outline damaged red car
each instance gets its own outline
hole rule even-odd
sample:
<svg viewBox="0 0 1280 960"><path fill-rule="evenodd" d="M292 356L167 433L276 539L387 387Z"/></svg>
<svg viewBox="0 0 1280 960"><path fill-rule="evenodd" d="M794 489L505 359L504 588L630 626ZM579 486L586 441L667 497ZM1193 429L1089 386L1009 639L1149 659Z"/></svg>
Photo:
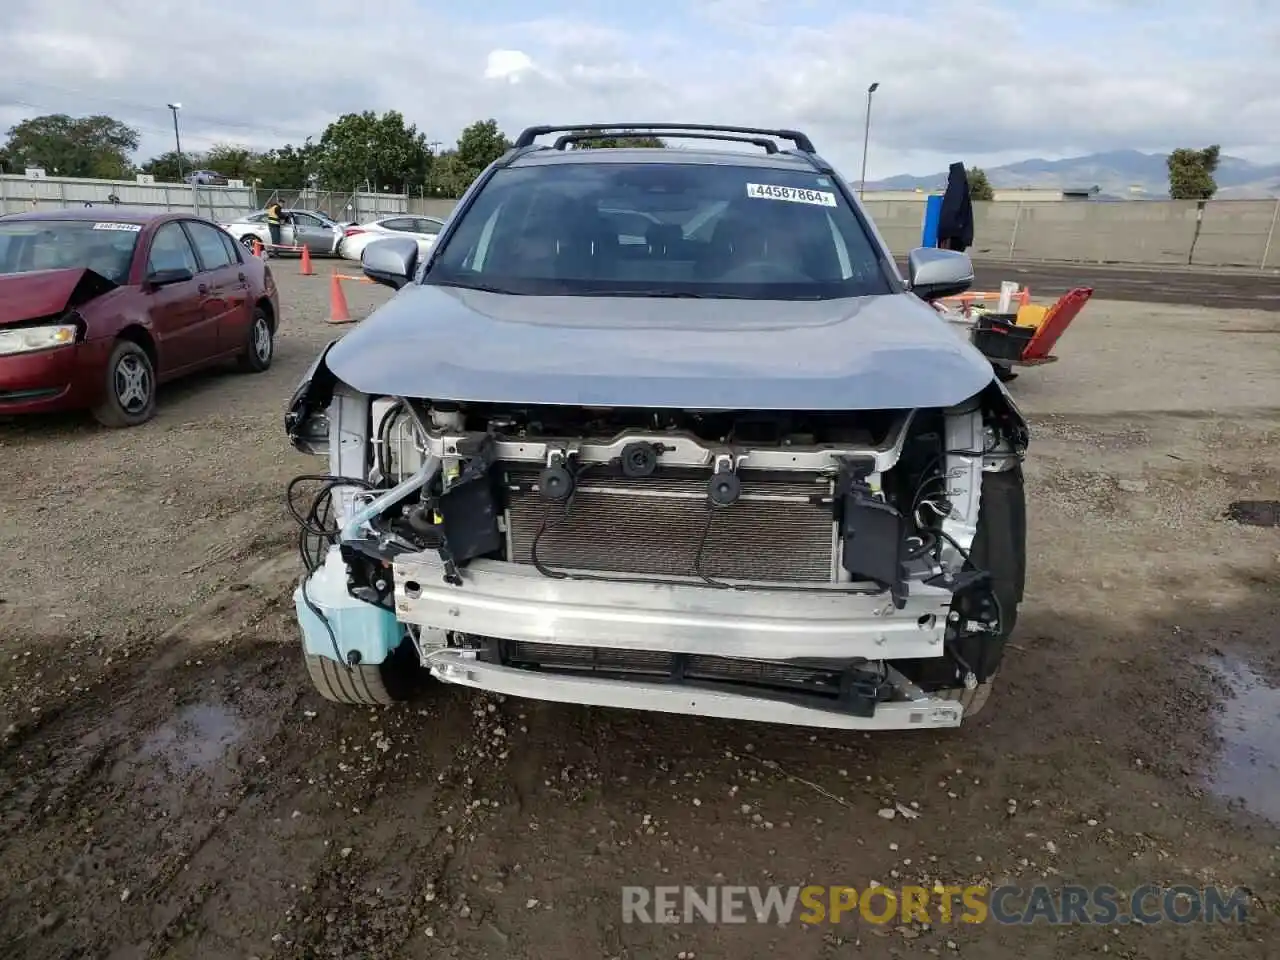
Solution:
<svg viewBox="0 0 1280 960"><path fill-rule="evenodd" d="M247 372L262 372L270 367L280 315L278 293L268 265L242 249L226 232L207 220L185 214L130 213L89 208L0 216L0 416L88 409L101 424L111 427L135 426L155 414L157 384L230 360Z"/></svg>

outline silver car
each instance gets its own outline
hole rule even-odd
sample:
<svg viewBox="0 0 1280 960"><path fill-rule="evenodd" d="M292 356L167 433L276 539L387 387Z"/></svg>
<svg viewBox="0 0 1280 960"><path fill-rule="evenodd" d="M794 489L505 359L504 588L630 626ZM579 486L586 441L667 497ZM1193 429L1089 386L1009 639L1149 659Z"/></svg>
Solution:
<svg viewBox="0 0 1280 960"><path fill-rule="evenodd" d="M304 245L312 256L335 256L344 233L344 227L318 211L298 209L283 209L280 246L285 252L298 253ZM265 209L221 225L247 248L253 249L257 242L268 250L272 247Z"/></svg>
<svg viewBox="0 0 1280 960"><path fill-rule="evenodd" d="M554 701L848 729L952 728L985 705L1021 604L1026 566L1022 464L1028 427L987 360L927 303L970 286L973 266L962 252L916 249L905 280L855 193L799 131L663 126L652 135L749 140L764 152L633 149L573 151L538 145L537 137L584 128L532 127L470 187L425 260L413 240L391 238L369 246L363 272L399 293L317 359L295 392L285 422L294 446L329 458L328 476L308 502L295 503L307 572L295 594L306 664L321 695L338 702L377 703L408 697L417 678Z"/></svg>

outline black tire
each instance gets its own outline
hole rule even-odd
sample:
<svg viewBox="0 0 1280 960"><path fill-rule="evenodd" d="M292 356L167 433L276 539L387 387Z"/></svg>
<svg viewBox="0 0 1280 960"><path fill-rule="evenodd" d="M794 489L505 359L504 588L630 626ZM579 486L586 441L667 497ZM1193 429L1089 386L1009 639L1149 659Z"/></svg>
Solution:
<svg viewBox="0 0 1280 960"><path fill-rule="evenodd" d="M91 410L94 418L102 425L111 429L137 426L151 419L156 412L156 378L153 364L146 351L138 344L129 340L117 340L106 366L103 401Z"/></svg>
<svg viewBox="0 0 1280 960"><path fill-rule="evenodd" d="M998 380L1003 383L1011 382L1019 376L1010 365L993 364L993 369Z"/></svg>
<svg viewBox="0 0 1280 960"><path fill-rule="evenodd" d="M383 664L347 666L329 658L317 655L304 655L307 671L313 684L322 697L334 703L353 705L369 705L392 704L412 699L421 686L422 674L413 644L406 640Z"/></svg>
<svg viewBox="0 0 1280 960"><path fill-rule="evenodd" d="M243 351L238 359L238 366L243 372L256 373L264 372L270 368L274 355L274 329L269 317L263 307L254 307L252 320L248 330Z"/></svg>
<svg viewBox="0 0 1280 960"><path fill-rule="evenodd" d="M252 234L246 234L240 238L240 243L251 252L253 251L255 244L261 244L264 249L269 245L262 238Z"/></svg>
<svg viewBox="0 0 1280 960"><path fill-rule="evenodd" d="M1008 470L983 473L978 526L970 554L975 568L988 570L992 576L992 587L1000 603L1003 623L998 638L986 642L991 649L986 659L988 675L994 672L1002 656L1005 642L1016 626L1019 605L1023 599L1026 573L1026 508L1023 472L1020 463Z"/></svg>

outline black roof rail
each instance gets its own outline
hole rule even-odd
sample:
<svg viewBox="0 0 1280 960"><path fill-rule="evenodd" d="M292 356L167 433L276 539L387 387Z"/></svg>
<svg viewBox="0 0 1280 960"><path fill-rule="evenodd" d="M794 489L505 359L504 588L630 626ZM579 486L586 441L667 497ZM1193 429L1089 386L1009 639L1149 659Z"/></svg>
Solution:
<svg viewBox="0 0 1280 960"><path fill-rule="evenodd" d="M752 137L729 134L707 133L683 133L678 136L683 139L692 139L722 141L745 143L760 147L770 154L779 153L777 143L773 140L762 137ZM635 136L635 133L593 133L566 134L559 137L553 144L553 149L562 150L569 144L605 138Z"/></svg>
<svg viewBox="0 0 1280 960"><path fill-rule="evenodd" d="M554 133L563 134L588 133L600 136L608 135L627 136L647 135L660 136L663 132L678 137L683 132L716 132L745 135L756 137L769 137L793 142L800 151L807 153L816 152L812 142L806 134L793 130L757 128L709 124L665 123L613 123L601 124L552 125L528 127L520 133L514 145L517 149L530 146L539 137Z"/></svg>

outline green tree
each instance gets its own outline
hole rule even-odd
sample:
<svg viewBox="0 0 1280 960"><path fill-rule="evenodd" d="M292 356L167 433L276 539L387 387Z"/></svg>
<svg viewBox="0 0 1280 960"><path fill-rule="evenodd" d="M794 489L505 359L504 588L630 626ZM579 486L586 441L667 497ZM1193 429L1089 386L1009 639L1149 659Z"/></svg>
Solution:
<svg viewBox="0 0 1280 960"><path fill-rule="evenodd" d="M257 153L246 148L224 144L213 146L204 157L200 168L214 171L230 179L236 179L249 182L256 176L259 157Z"/></svg>
<svg viewBox="0 0 1280 960"><path fill-rule="evenodd" d="M574 149L631 148L665 148L666 144L661 138L653 136L594 136L597 131L587 131L593 135L592 139L580 141L574 145Z"/></svg>
<svg viewBox="0 0 1280 960"><path fill-rule="evenodd" d="M503 133L494 119L474 122L463 130L457 142L456 153L458 162L472 171L472 179L491 163L512 147L512 143Z"/></svg>
<svg viewBox="0 0 1280 960"><path fill-rule="evenodd" d="M1169 194L1172 199L1204 200L1211 199L1218 189L1213 175L1220 162L1220 145L1212 145L1201 150L1186 148L1175 149L1166 159L1169 178Z"/></svg>
<svg viewBox="0 0 1280 960"><path fill-rule="evenodd" d="M258 157L256 176L265 188L299 190L307 186L311 177L317 173L319 149L308 137L301 146L296 147L290 144L265 152Z"/></svg>
<svg viewBox="0 0 1280 960"><path fill-rule="evenodd" d="M425 191L432 196L459 198L482 171L491 163L512 147L512 143L499 128L495 119L489 119L471 124L463 130L454 149L445 151L432 159Z"/></svg>
<svg viewBox="0 0 1280 960"><path fill-rule="evenodd" d="M965 172L969 188L971 200L976 202L994 200L994 191L984 170L975 166L970 168Z"/></svg>
<svg viewBox="0 0 1280 960"><path fill-rule="evenodd" d="M412 125L406 125L403 115L397 111L389 111L380 116L371 111L343 115L327 126L319 141L317 170L324 186L335 189L347 189L367 181L375 188L390 186L404 191L425 181L430 159L425 137Z"/></svg>
<svg viewBox="0 0 1280 960"><path fill-rule="evenodd" d="M191 170L203 168L205 160L203 154L183 152L180 163L177 151L169 151L153 158L142 165L140 172L154 176L158 182L180 183L183 175L190 174Z"/></svg>
<svg viewBox="0 0 1280 960"><path fill-rule="evenodd" d="M63 176L120 179L131 177L134 173L132 155L139 143L138 131L108 116L98 115L77 118L64 114L52 114L24 120L9 129L5 148L9 165L16 167L41 167L51 174Z"/></svg>
<svg viewBox="0 0 1280 960"><path fill-rule="evenodd" d="M453 198L460 197L474 180L480 170L471 168L464 164L455 150L449 150L433 158L426 185L426 193L431 196Z"/></svg>

